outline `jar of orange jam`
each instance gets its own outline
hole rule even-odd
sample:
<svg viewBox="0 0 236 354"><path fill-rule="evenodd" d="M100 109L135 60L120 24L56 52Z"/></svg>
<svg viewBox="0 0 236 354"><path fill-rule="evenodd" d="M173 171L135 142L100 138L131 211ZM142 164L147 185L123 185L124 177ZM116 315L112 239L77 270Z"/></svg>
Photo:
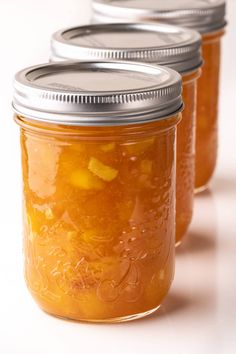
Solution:
<svg viewBox="0 0 236 354"><path fill-rule="evenodd" d="M193 211L195 166L195 139L196 117L196 102L197 80L200 74L200 68L202 64L201 51L201 37L197 32L187 29L163 24L153 25L155 24L128 23L124 24L100 24L60 30L53 35L51 43L51 61L72 60L126 60L139 61L155 64L160 64L171 67L177 71L182 75L183 83L183 97L185 105L181 121L177 129L177 168L176 213L176 244L178 245L183 238L191 222Z"/></svg>
<svg viewBox="0 0 236 354"><path fill-rule="evenodd" d="M201 191L207 188L216 167L218 143L218 103L221 53L221 41L226 23L225 19L226 7L226 0L220 0L150 0L93 0L93 5L94 11L93 22L123 22L150 21L158 24L161 22L188 27L197 30L202 34L203 44L203 52L204 64L198 88L197 111L196 148L196 168L195 185L196 191Z"/></svg>
<svg viewBox="0 0 236 354"><path fill-rule="evenodd" d="M182 104L180 75L171 69L143 64L116 62L93 62L51 64L27 68L15 76L13 106L16 113L15 119L21 128L21 139L24 195L24 241L25 279L30 292L41 308L48 313L56 316L75 320L101 322L125 321L141 317L153 312L160 306L170 287L174 272L175 224L176 126L180 119Z"/></svg>

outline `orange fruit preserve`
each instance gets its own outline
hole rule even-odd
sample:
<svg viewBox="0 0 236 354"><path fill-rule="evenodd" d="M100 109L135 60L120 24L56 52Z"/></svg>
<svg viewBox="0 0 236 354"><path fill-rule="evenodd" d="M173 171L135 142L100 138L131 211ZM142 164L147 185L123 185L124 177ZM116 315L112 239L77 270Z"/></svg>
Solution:
<svg viewBox="0 0 236 354"><path fill-rule="evenodd" d="M196 143L196 169L195 188L200 191L206 188L215 170L217 160L218 138L218 111L219 89L220 68L221 56L221 38L225 31L221 31L216 33L205 35L203 37L203 50L204 64L201 77L198 83L198 93L197 116Z"/></svg>
<svg viewBox="0 0 236 354"><path fill-rule="evenodd" d="M227 0L170 0L166 1L158 0L133 0L129 1L117 0L92 0L93 10L92 19L93 23L128 22L154 22L158 27L160 22L168 23L173 25L177 25L196 30L202 35L203 45L203 55L204 63L201 77L198 84L197 97L196 149L195 178L195 191L200 192L207 188L215 170L217 159L218 137L218 112L219 90L220 65L221 57L221 39L226 27L226 14ZM166 62L169 66L170 61ZM96 35L93 40L96 41Z"/></svg>
<svg viewBox="0 0 236 354"><path fill-rule="evenodd" d="M91 60L95 58L98 60L105 58L110 61L119 58L126 60L131 60L147 62L168 66L177 71L182 75L183 83L183 96L185 107L183 112L182 119L177 129L177 166L176 217L176 245L179 245L187 231L192 219L193 209L195 174L195 141L196 119L197 81L201 72L200 67L202 66L201 45L201 37L198 32L188 29L160 23L156 24L150 23L126 23L114 24L110 23L75 27L60 30L53 34L51 44L51 58L56 61L67 60L76 60L80 61L84 59Z"/></svg>
<svg viewBox="0 0 236 354"><path fill-rule="evenodd" d="M77 135L70 137L65 128L63 138L52 134L44 136L23 128L21 136L24 189L24 228L25 272L27 284L34 297L47 312L66 317L77 319L91 320L121 317L145 312L157 307L165 296L173 279L174 251L174 226L174 151L175 129L170 127L178 118L173 118L165 124L154 123L142 129L142 135L132 139L124 135L125 129L100 129L100 136L96 137L98 131L78 128ZM88 130L90 141L80 135Z"/></svg>
<svg viewBox="0 0 236 354"><path fill-rule="evenodd" d="M191 222L193 213L194 196L195 166L195 143L196 115L197 93L197 80L201 72L200 68L194 72L183 76L183 99L185 106L182 116L182 119L177 128L177 162L176 185L176 245L180 244Z"/></svg>
<svg viewBox="0 0 236 354"><path fill-rule="evenodd" d="M149 314L158 308L167 294L174 275L176 159L176 126L180 119L181 101L181 77L172 70L143 64L97 63L95 72L93 63L84 63L77 64L52 64L24 70L16 76L16 91L13 104L18 114L15 119L21 128L21 140L24 194L24 246L26 283L32 295L42 309L53 315L76 320L101 322L106 321L111 322L128 320ZM99 97L87 90L90 78L94 87L105 89ZM148 104L148 109L143 116L136 114L136 108L139 103ZM124 77L131 88L122 93L120 86ZM28 101L20 102L22 95L17 96L23 85ZM144 94L137 101L135 89L140 85ZM128 124L128 119L135 108L135 124ZM107 102L112 102L110 109L115 108L115 113L106 114ZM35 108L36 102L38 108L44 108L45 116ZM121 79L117 84L112 77L120 75ZM168 99L175 94L174 105ZM71 77L76 78L72 85L68 83ZM129 105L127 93L133 97ZM26 110L31 112L26 118L23 114ZM114 96L117 89L119 84L119 96ZM115 122L118 110L118 124L110 124ZM41 89L49 91L42 96ZM122 104L126 99L125 112ZM72 108L80 113L69 112ZM149 117L152 121L141 122ZM96 108L98 116L93 115ZM84 74L87 80L83 84ZM160 89L160 82L165 89ZM69 122L61 124L60 120ZM32 93L32 80L34 88ZM109 83L108 76L112 79Z"/></svg>

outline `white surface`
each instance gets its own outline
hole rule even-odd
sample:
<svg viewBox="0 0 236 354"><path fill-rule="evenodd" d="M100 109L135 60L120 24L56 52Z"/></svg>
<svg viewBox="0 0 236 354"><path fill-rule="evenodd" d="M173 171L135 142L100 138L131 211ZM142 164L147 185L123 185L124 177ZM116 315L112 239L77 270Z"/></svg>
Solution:
<svg viewBox="0 0 236 354"><path fill-rule="evenodd" d="M179 354L232 354L236 352L236 280L235 276L236 264L236 117L235 109L236 99L236 72L235 68L236 56L236 0L228 0L230 26L224 41L224 55L222 76L221 119L220 127L221 145L218 168L210 192L196 198L196 208L194 221L185 244L178 250L175 280L169 296L159 313L149 318L131 323L115 325L100 325L78 324L55 319L41 312L31 298L25 287L22 272L21 239L21 199L20 166L18 127L13 123L11 109L12 79L14 72L26 66L47 61L50 34L59 28L80 23L85 23L89 16L89 0L36 1L28 0L0 0L0 32L1 58L0 77L1 81L0 100L1 114L0 125L1 129L0 146L1 167L0 180L0 224L1 228L0 269L0 354L63 354L86 353L119 354L123 353L136 354L142 353Z"/></svg>

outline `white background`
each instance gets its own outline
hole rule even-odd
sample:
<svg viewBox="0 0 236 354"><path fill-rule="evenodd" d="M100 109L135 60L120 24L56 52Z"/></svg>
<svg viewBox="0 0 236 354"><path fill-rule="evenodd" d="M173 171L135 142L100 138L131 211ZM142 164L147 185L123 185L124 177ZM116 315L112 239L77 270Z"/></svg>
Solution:
<svg viewBox="0 0 236 354"><path fill-rule="evenodd" d="M86 353L119 354L123 353L136 354L142 353L179 354L232 354L236 352L236 171L236 6L236 0L228 0L228 18L230 22L224 42L220 120L220 150L218 167L210 191L196 198L196 207L194 220L186 241L178 250L177 257L176 277L169 296L160 311L152 317L127 324L107 325L81 324L56 319L41 312L31 298L25 287L22 273L21 234L21 190L20 167L19 134L18 127L13 123L11 110L12 82L14 73L23 67L47 61L49 54L49 40L51 33L62 27L86 23L90 14L90 0L0 0L0 129L0 293L0 354L63 354Z"/></svg>

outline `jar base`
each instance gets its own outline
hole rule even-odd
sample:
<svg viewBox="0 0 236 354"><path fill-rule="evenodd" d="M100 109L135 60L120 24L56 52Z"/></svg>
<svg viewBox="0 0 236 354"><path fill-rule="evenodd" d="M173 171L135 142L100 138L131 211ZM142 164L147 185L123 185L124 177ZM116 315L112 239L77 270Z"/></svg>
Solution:
<svg viewBox="0 0 236 354"><path fill-rule="evenodd" d="M199 194L205 191L209 188L209 185L207 184L202 186L201 186L194 189L194 194L196 194L194 195Z"/></svg>
<svg viewBox="0 0 236 354"><path fill-rule="evenodd" d="M74 319L66 316L62 316L45 311L42 307L42 311L51 316L55 317L59 319L64 320L81 323L89 323L112 324L125 322L129 322L141 319L145 317L147 317L158 311L158 309L162 306L160 305L153 309L146 311L145 312L132 315L107 319Z"/></svg>
<svg viewBox="0 0 236 354"><path fill-rule="evenodd" d="M175 247L176 249L182 244L183 240L182 238L181 240L180 240L175 243Z"/></svg>
<svg viewBox="0 0 236 354"><path fill-rule="evenodd" d="M176 233L175 249L176 248L177 248L183 243L187 236L190 225L191 225L193 213L191 213L187 223L185 223L185 226L181 228L181 233Z"/></svg>
<svg viewBox="0 0 236 354"><path fill-rule="evenodd" d="M180 240L178 240L175 244L175 249L179 248L188 236L188 232L187 231L189 230L186 230L186 231Z"/></svg>

